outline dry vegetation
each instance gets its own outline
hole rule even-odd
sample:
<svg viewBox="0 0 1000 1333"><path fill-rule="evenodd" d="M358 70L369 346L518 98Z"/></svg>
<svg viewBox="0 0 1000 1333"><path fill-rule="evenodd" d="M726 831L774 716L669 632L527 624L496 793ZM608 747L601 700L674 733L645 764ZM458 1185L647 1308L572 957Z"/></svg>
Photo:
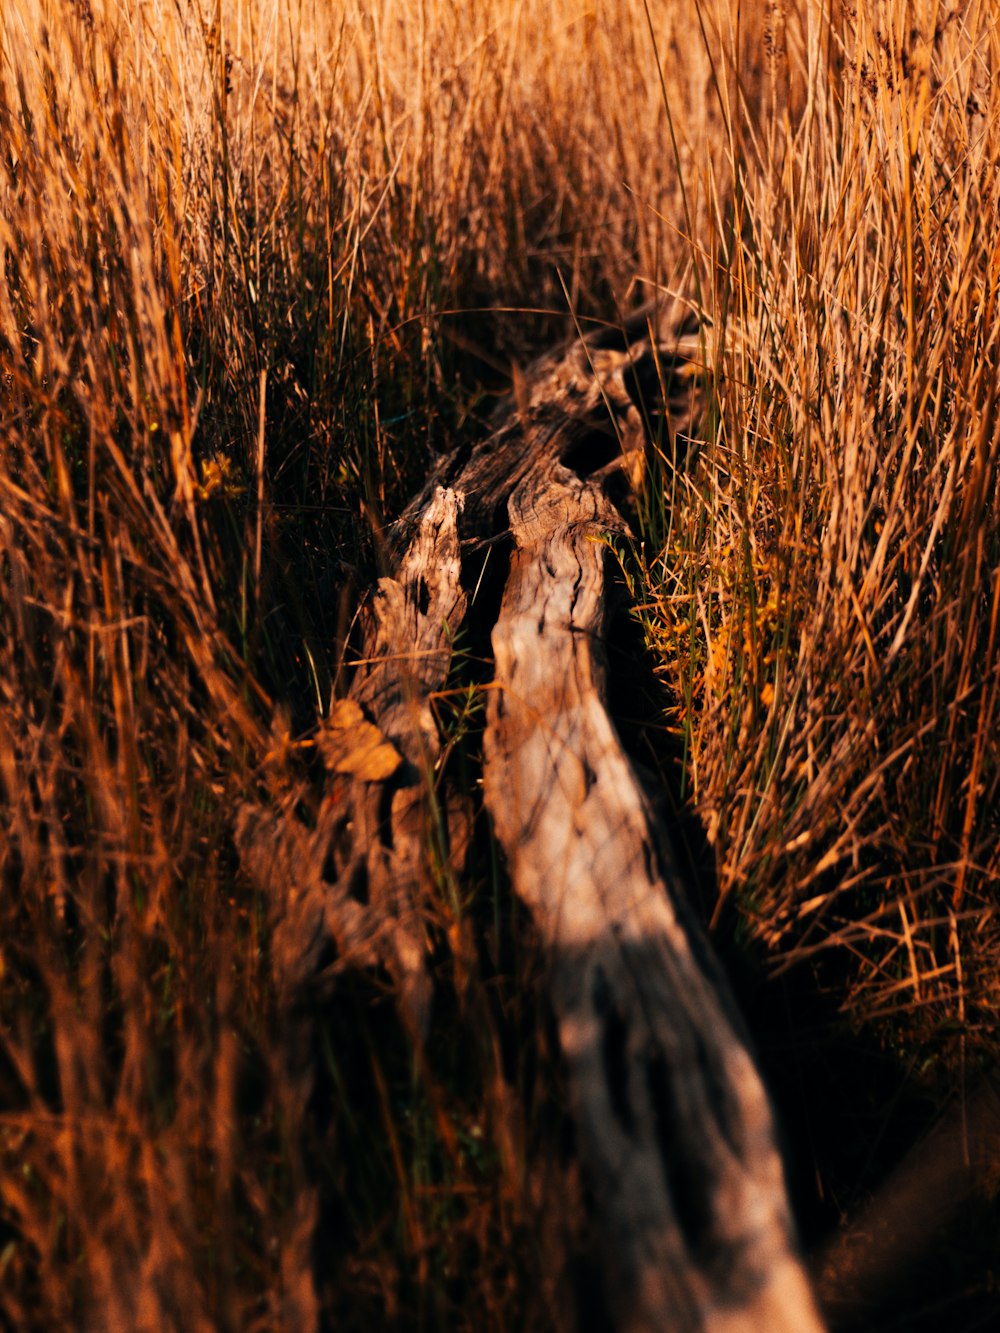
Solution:
<svg viewBox="0 0 1000 1333"><path fill-rule="evenodd" d="M645 484L642 543L623 557L672 697L689 783L716 853L719 900L781 967L799 963L906 1060L969 1065L995 1056L1000 877L1000 529L996 395L1000 286L1000 21L988 0L822 6L801 0L737 7L620 0L342 0L23 1L0 16L0 1322L15 1328L299 1328L313 1316L307 1249L318 1222L322 1311L343 1326L552 1326L562 1298L550 1283L537 1222L560 1095L528 976L532 958L485 849L464 890L464 910L494 930L471 977L457 939L454 894L426 904L439 999L427 1059L417 1069L384 980L343 980L325 1014L325 1115L312 1114L282 1084L268 946L269 910L238 873L230 816L242 795L310 814L313 729L338 683L356 591L377 567L381 532L435 451L474 430L510 363L586 317L607 317L663 287L683 289L712 322L718 365L703 446L681 471L667 449ZM449 759L476 757L475 674L440 703Z"/></svg>
<svg viewBox="0 0 1000 1333"><path fill-rule="evenodd" d="M714 312L724 323L720 420L695 476L677 478L667 536L646 570L659 590L651 621L679 697L692 787L717 851L720 899L735 892L753 930L788 963L835 949L841 1002L907 1044L965 1036L964 1049L996 1047L1000 801L998 754L1000 567L997 302L1000 295L1000 83L1000 29L991 6L864 6L818 34L817 77L795 134L780 135L767 109L745 121L731 237L723 240Z"/></svg>

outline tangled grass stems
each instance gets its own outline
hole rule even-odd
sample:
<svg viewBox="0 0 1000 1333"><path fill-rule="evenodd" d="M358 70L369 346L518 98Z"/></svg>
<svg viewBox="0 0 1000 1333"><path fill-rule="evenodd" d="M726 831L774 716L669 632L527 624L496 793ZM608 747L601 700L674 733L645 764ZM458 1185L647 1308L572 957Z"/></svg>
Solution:
<svg viewBox="0 0 1000 1333"><path fill-rule="evenodd" d="M996 405L997 195L996 22L984 6L860 7L823 27L808 114L795 135L748 134L739 167L741 226L716 282L715 309L727 319L718 427L701 452L697 479L682 491L671 545L648 558L648 576L661 590L644 611L683 710L694 789L716 847L721 904L731 897L782 968L805 956L836 956L844 1006L901 1045L943 1047L955 1058L972 1022L981 1058L995 1057L996 888L998 872L997 629L1000 583Z"/></svg>

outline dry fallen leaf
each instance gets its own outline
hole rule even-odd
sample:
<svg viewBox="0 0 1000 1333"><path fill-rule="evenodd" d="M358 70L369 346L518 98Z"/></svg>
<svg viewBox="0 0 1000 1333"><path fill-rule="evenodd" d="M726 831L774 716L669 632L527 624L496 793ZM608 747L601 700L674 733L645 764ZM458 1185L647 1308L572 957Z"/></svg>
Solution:
<svg viewBox="0 0 1000 1333"><path fill-rule="evenodd" d="M352 700L339 700L335 704L325 727L318 736L318 744L328 770L340 774L349 774L365 782L384 781L394 773L402 761L402 757L376 726L366 719L360 706Z"/></svg>

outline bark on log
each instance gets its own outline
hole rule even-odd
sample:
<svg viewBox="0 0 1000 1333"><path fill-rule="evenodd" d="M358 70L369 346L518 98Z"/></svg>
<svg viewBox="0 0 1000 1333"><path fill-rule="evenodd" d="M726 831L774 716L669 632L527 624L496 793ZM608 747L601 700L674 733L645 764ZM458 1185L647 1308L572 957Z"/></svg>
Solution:
<svg viewBox="0 0 1000 1333"><path fill-rule="evenodd" d="M349 693L403 759L385 781L350 776L351 791L313 833L284 829L265 812L245 808L237 820L243 862L262 883L279 886L277 936L291 1004L311 983L331 940L343 958L383 958L402 984L405 1014L418 1040L429 1015L419 916L430 773L439 748L429 699L447 678L453 640L467 612L462 563L487 542L513 538L515 549L493 638L496 668L485 741L484 795L518 895L527 903L550 957L552 999L569 1076L582 1163L595 1199L612 1318L621 1330L813 1330L821 1326L796 1248L771 1110L727 987L690 910L665 838L607 712L604 665L606 536L626 527L612 496L623 475L636 480L648 444L648 404L657 396L671 436L688 421L700 371L700 340L638 324L623 340L591 339L539 364L500 411L495 431L478 446L445 459L397 526L393 577L381 579L366 612L362 654ZM368 903L355 890L361 875L367 880Z"/></svg>

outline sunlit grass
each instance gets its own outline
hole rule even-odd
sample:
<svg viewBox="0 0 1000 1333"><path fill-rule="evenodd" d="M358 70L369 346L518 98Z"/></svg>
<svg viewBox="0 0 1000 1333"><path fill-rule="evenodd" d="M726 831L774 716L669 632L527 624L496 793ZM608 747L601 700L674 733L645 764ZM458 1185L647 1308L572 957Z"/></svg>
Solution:
<svg viewBox="0 0 1000 1333"><path fill-rule="evenodd" d="M911 1043L928 1042L959 1058L958 1032L981 1050L994 1044L998 811L997 727L1000 518L997 508L997 282L998 32L991 8L867 7L817 34L823 53L798 132L776 136L767 118L749 118L740 159L739 226L714 274L712 311L725 326L719 425L676 494L669 544L648 556L647 573L660 590L650 624L680 701L692 787L716 847L721 904L731 897L780 963L834 953L833 976L850 1011Z"/></svg>

